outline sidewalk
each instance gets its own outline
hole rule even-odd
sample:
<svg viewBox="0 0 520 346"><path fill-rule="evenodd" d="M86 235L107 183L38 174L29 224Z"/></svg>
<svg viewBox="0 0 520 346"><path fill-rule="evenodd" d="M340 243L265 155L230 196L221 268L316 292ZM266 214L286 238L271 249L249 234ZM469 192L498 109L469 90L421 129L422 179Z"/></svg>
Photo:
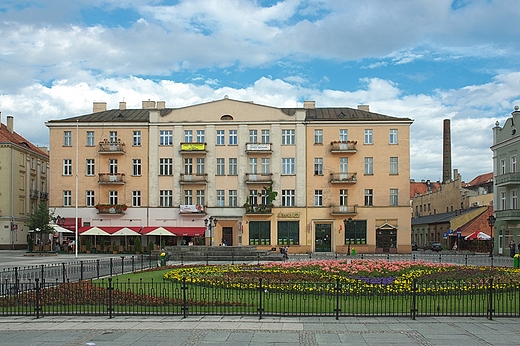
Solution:
<svg viewBox="0 0 520 346"><path fill-rule="evenodd" d="M98 346L111 345L121 346L125 345L140 346L169 345L330 345L455 345L459 346L496 345L517 345L520 335L518 327L519 320L511 318L488 320L484 318L424 318L413 320L406 318L346 318L342 319L311 317L300 318L280 317L270 317L260 320L254 317L230 316L211 316L183 318L179 316L154 317L144 316L119 317L115 318L65 316L63 317L44 317L39 319L24 317L0 317L0 345L94 345Z"/></svg>

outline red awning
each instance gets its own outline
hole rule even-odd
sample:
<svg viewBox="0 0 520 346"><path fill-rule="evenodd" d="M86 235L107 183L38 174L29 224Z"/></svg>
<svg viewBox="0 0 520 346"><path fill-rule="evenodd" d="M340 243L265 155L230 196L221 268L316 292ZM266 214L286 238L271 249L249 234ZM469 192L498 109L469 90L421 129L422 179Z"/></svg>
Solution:
<svg viewBox="0 0 520 346"><path fill-rule="evenodd" d="M141 229L141 227L136 227L114 226L83 226L85 227L80 227L79 232L80 236L81 235L91 230L101 230L98 235L113 235L117 236L120 234L114 234L124 229L129 229L135 232L136 236L138 234ZM121 235L125 235L126 234L121 234Z"/></svg>
<svg viewBox="0 0 520 346"><path fill-rule="evenodd" d="M180 236L203 236L206 229L205 227L180 227L158 226L152 226L150 227L143 227L140 233L143 235L164 235L168 236L169 235L182 237Z"/></svg>

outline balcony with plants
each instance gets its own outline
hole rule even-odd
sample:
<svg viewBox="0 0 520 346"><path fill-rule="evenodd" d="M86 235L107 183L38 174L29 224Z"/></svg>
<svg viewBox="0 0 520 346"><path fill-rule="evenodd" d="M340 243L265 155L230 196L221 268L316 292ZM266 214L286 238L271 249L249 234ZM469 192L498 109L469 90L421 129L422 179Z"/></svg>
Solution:
<svg viewBox="0 0 520 346"><path fill-rule="evenodd" d="M100 214L124 214L127 209L127 208L126 204L98 204L94 206L97 210L99 215Z"/></svg>

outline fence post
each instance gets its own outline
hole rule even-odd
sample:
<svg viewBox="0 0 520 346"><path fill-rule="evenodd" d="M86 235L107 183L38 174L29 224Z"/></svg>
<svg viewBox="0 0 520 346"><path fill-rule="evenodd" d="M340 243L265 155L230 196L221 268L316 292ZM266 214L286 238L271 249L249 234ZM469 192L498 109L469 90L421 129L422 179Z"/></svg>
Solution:
<svg viewBox="0 0 520 346"><path fill-rule="evenodd" d="M97 258L96 263L97 275L97 279L99 279L100 275L100 260L98 259Z"/></svg>
<svg viewBox="0 0 520 346"><path fill-rule="evenodd" d="M66 281L66 270L65 263L62 263L62 282L65 283Z"/></svg>
<svg viewBox="0 0 520 346"><path fill-rule="evenodd" d="M261 254L257 253L257 265L260 265L260 255Z"/></svg>
<svg viewBox="0 0 520 346"><path fill-rule="evenodd" d="M468 263L468 254L465 254L465 264L467 267Z"/></svg>
<svg viewBox="0 0 520 346"><path fill-rule="evenodd" d="M183 293L183 306L182 311L183 309L183 315L185 319L187 316L188 307L187 304L187 290L186 279L187 278L183 277L183 283L182 287Z"/></svg>
<svg viewBox="0 0 520 346"><path fill-rule="evenodd" d="M114 275L113 274L113 258L110 258L110 276Z"/></svg>
<svg viewBox="0 0 520 346"><path fill-rule="evenodd" d="M108 280L109 281L108 290L109 297L108 298L108 304L109 318L113 318L113 309L114 311L113 302L113 282L112 277L109 277Z"/></svg>
<svg viewBox="0 0 520 346"><path fill-rule="evenodd" d="M493 277L489 278L489 285L488 290L489 294L488 299L489 299L488 304L489 308L488 309L488 319L492 321L493 315L493 278L491 278Z"/></svg>
<svg viewBox="0 0 520 346"><path fill-rule="evenodd" d="M83 271L84 273L83 266L83 261L80 261L80 279L82 282L83 278Z"/></svg>
<svg viewBox="0 0 520 346"><path fill-rule="evenodd" d="M124 257L126 256L120 256L122 261L121 264L121 269L122 267L121 274L124 274Z"/></svg>
<svg viewBox="0 0 520 346"><path fill-rule="evenodd" d="M387 254L387 261L390 262L390 254Z"/></svg>
<svg viewBox="0 0 520 346"><path fill-rule="evenodd" d="M336 292L335 296L336 302L335 314L336 320L339 320L339 310L340 312L339 305L339 300L341 288L340 283L340 281L338 277L336 280L336 286L335 290Z"/></svg>
<svg viewBox="0 0 520 346"><path fill-rule="evenodd" d="M40 315L41 306L40 305L40 291L39 278L36 278L35 281L35 290L36 288L35 297L35 306L36 318L38 319Z"/></svg>
<svg viewBox="0 0 520 346"><path fill-rule="evenodd" d="M135 271L135 258L133 255L131 258L132 269L132 273L136 272Z"/></svg>
<svg viewBox="0 0 520 346"><path fill-rule="evenodd" d="M438 255L439 263L442 263L442 255L439 253Z"/></svg>
<svg viewBox="0 0 520 346"><path fill-rule="evenodd" d="M262 278L259 278L259 306L258 310L259 314L259 319L261 320L263 316L263 291Z"/></svg>
<svg viewBox="0 0 520 346"><path fill-rule="evenodd" d="M417 307L417 279L413 279L412 284L412 299L411 316L412 320L415 320L416 319Z"/></svg>
<svg viewBox="0 0 520 346"><path fill-rule="evenodd" d="M42 282L45 282L45 273L44 266L42 263L41 268L41 274Z"/></svg>

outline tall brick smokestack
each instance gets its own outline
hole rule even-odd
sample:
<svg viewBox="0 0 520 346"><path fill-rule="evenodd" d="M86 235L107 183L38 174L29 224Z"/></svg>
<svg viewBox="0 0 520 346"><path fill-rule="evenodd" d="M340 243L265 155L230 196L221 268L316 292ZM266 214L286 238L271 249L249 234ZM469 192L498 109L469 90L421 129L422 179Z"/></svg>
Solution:
<svg viewBox="0 0 520 346"><path fill-rule="evenodd" d="M452 180L451 175L452 168L451 157L451 141L450 120L445 118L444 123L443 132L443 183L447 183Z"/></svg>

